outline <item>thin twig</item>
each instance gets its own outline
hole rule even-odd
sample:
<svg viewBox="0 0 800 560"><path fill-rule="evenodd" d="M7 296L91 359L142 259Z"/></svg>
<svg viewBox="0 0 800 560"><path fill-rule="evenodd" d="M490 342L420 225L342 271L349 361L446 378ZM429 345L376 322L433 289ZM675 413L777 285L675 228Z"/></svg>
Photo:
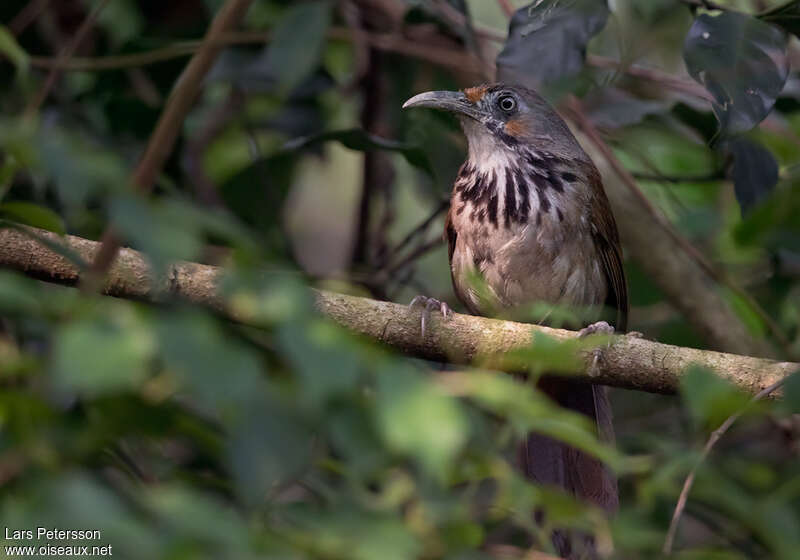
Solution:
<svg viewBox="0 0 800 560"><path fill-rule="evenodd" d="M512 17L515 11L514 7L509 0L498 0L498 4L503 12L508 18Z"/></svg>
<svg viewBox="0 0 800 560"><path fill-rule="evenodd" d="M641 163L649 170L652 177L659 177L663 175L658 169L637 146L629 147L629 153ZM666 188L661 191L673 205L685 214L687 210L686 206L677 194L671 189ZM638 181L643 179L647 180L647 173L638 173L632 172L632 176Z"/></svg>
<svg viewBox="0 0 800 560"><path fill-rule="evenodd" d="M151 108L155 108L160 107L163 103L163 97L153 82L142 68L131 68L125 71L133 91L142 102L147 106Z"/></svg>
<svg viewBox="0 0 800 560"><path fill-rule="evenodd" d="M30 62L31 66L40 68L57 69L64 71L103 71L142 67L190 55L197 51L201 43L200 41L179 42L163 47L137 53L118 55L109 55L94 57L75 57L63 62L57 58L40 56L30 56ZM229 40L224 44L241 44L245 41L235 40Z"/></svg>
<svg viewBox="0 0 800 560"><path fill-rule="evenodd" d="M378 192L387 193L393 180L394 171L385 153L373 150L364 153L362 169L362 189L359 205L355 239L351 261L353 265L371 265L375 256L377 233L376 229L372 224L373 203ZM386 78L383 73L383 54L375 49L370 49L368 70L361 85L364 100L361 112L361 122L363 130L378 136L389 137L385 116L386 86Z"/></svg>
<svg viewBox="0 0 800 560"><path fill-rule="evenodd" d="M49 4L49 0L30 0L17 14L8 25L9 31L16 37L22 34L27 27L42 13Z"/></svg>
<svg viewBox="0 0 800 560"><path fill-rule="evenodd" d="M154 183L173 147L183 121L199 92L202 81L220 50L215 41L221 34L238 24L251 4L253 0L227 0L212 22L200 47L179 77L155 128L149 139L146 149L133 175L131 182L136 189L148 193L152 190ZM115 258L121 243L113 228L108 226L102 236L102 245L91 266L85 287L91 290L99 283Z"/></svg>
<svg viewBox="0 0 800 560"><path fill-rule="evenodd" d="M32 66L46 68L59 67L66 71L101 71L144 66L190 55L199 49L200 41L187 41L139 53L86 58L74 58L62 62L55 58L34 56L29 59ZM411 40L397 33L372 33L364 31L362 37L371 47L425 61L435 65L462 71L480 73L480 62L471 54L461 49L446 47ZM629 76L656 83L670 90L706 100L713 99L703 86L687 78L676 76L660 70L637 65L627 65L611 58L589 54L586 59L587 65L599 68L610 68L617 69ZM215 45L222 46L265 43L271 41L271 32L250 32L226 33L215 39ZM327 32L330 40L355 41L349 28L333 27ZM502 36L488 34L487 30L476 29L477 36L493 40L505 40Z"/></svg>
<svg viewBox="0 0 800 560"><path fill-rule="evenodd" d="M198 199L203 203L211 207L222 207L222 201L214 183L205 171L203 159L208 148L219 136L225 129L235 114L239 111L246 101L246 96L241 90L234 88L225 100L211 110L203 125L186 144L185 153L185 167Z"/></svg>
<svg viewBox="0 0 800 560"><path fill-rule="evenodd" d="M698 460L688 475L684 483L675 508L662 550L663 554L667 556L671 554L680 520L686 505L698 468L707 458L714 446L738 419L756 402L778 390L786 381L787 377L779 380L758 393L741 409L727 418L710 436L706 443Z"/></svg>
<svg viewBox="0 0 800 560"><path fill-rule="evenodd" d="M449 199L445 198L438 204L427 218L421 222L406 235L394 248L391 254L384 260L387 262L391 261L393 257L399 254L413 239L426 230L435 219L449 208L450 203Z"/></svg>
<svg viewBox="0 0 800 560"><path fill-rule="evenodd" d="M635 179L640 180L661 182L674 183L702 183L717 182L725 179L724 175L719 172L714 172L705 174L693 175L669 175L658 173L649 173L633 172L632 175Z"/></svg>
<svg viewBox="0 0 800 560"><path fill-rule="evenodd" d="M47 98L58 79L61 73L59 66L70 59L84 39L104 7L108 4L109 0L101 0L95 7L86 17L71 40L58 55L57 59L59 63L56 67L51 69L43 85L26 108L24 114L25 118L30 118L36 113Z"/></svg>
<svg viewBox="0 0 800 560"><path fill-rule="evenodd" d="M394 290L391 291L387 290L387 296L390 301L396 301L399 294L404 287L411 287L413 290L414 277L416 273L415 267L411 266L406 269L401 275L395 279L396 286ZM419 294L430 293L428 292L420 291Z"/></svg>
<svg viewBox="0 0 800 560"><path fill-rule="evenodd" d="M596 55L588 54L585 61L590 67L616 69L627 75L636 78L657 83L671 90L709 101L713 99L712 95L700 84L690 79L673 75L658 69L637 65L625 64L612 58Z"/></svg>
<svg viewBox="0 0 800 560"><path fill-rule="evenodd" d="M440 236L423 243L417 247L401 260L387 268L385 274L390 278L396 273L427 253L441 245L444 241L442 237Z"/></svg>
<svg viewBox="0 0 800 560"><path fill-rule="evenodd" d="M364 79L369 69L370 57L370 47L366 37L366 32L363 27L361 13L359 7L351 0L344 0L339 5L339 11L343 19L352 35L353 55L353 72L341 89L345 93L353 93Z"/></svg>
<svg viewBox="0 0 800 560"><path fill-rule="evenodd" d="M139 53L124 55L113 55L98 57L75 58L63 62L51 57L30 57L31 66L38 67L51 68L55 66L70 71L91 71L112 70L149 65L193 54L200 48L202 41L186 41ZM479 62L473 55L455 47L444 47L421 41L414 41L396 33L372 33L364 31L362 37L370 47L427 61L433 64L463 71L479 72ZM268 43L272 38L272 33L268 31L225 32L214 39L213 45L219 47L235 45ZM352 31L342 27L331 27L328 32L328 38L332 40L353 41Z"/></svg>
<svg viewBox="0 0 800 560"><path fill-rule="evenodd" d="M455 29L463 33L463 37L468 51L470 51L478 62L483 79L487 81L493 81L495 73L495 66L493 61L489 60L483 50L483 46L478 40L478 35L475 30L467 8L467 12L463 13L454 7L445 0L438 0L435 4L438 10L438 14L451 25ZM481 35L480 39L485 39Z"/></svg>

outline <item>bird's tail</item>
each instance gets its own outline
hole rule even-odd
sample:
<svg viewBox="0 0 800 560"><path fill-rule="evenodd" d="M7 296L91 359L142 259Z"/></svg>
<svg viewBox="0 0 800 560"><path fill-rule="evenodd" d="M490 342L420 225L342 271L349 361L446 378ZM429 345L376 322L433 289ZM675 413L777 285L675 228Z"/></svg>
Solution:
<svg viewBox="0 0 800 560"><path fill-rule="evenodd" d="M536 434L529 434L524 442L520 445L519 456L520 465L526 477L542 485L559 486L582 501L598 506L612 514L618 509L618 492L616 478L603 463L593 457L559 441ZM614 436L610 403L605 387L561 379L546 379L540 381L539 387L566 408L579 412L593 419L597 424L599 439L613 444ZM582 555L573 550L572 542L577 537L558 530L553 536L553 542L558 553L564 558L587 557L587 547L590 557L594 557L593 544L589 538L580 539L586 543Z"/></svg>

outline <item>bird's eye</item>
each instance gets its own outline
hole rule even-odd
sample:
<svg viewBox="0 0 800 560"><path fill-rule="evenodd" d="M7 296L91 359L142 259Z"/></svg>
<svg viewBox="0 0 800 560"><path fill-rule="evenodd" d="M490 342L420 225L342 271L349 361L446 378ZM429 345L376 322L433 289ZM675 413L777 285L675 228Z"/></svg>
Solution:
<svg viewBox="0 0 800 560"><path fill-rule="evenodd" d="M506 112L512 112L516 107L516 100L511 95L506 95L499 98L497 103L500 109Z"/></svg>

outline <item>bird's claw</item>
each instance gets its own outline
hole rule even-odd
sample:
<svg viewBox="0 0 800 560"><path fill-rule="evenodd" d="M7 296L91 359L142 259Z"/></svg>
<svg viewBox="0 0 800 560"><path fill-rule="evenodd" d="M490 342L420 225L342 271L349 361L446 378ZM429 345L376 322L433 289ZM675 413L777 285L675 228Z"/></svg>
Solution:
<svg viewBox="0 0 800 560"><path fill-rule="evenodd" d="M590 335L599 334L611 335L615 333L614 327L605 321L598 321L584 328L579 331L579 338L583 338Z"/></svg>
<svg viewBox="0 0 800 560"><path fill-rule="evenodd" d="M413 298L409 305L411 309L422 306L421 324L420 322L422 338L425 338L427 330L427 325L430 319L431 311L435 310L439 311L444 319L447 320L452 312L447 303L433 298L429 298L425 296L420 295Z"/></svg>
<svg viewBox="0 0 800 560"><path fill-rule="evenodd" d="M580 330L578 337L583 338L591 335L598 334L611 335L615 333L614 327L605 321L598 321ZM592 361L587 372L590 377L595 377L599 375L600 371L599 364L602 358L602 352L600 348L595 348L592 352Z"/></svg>

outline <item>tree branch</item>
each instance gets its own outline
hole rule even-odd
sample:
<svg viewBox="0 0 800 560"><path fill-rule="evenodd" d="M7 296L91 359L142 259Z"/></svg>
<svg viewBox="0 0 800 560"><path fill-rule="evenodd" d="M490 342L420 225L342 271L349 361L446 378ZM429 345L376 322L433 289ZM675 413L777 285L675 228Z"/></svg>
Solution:
<svg viewBox="0 0 800 560"><path fill-rule="evenodd" d="M529 346L533 336L540 332L561 340L577 337L576 332L527 324L455 314L447 322L433 317L434 326L423 340L420 333L420 311L402 305L323 291L315 291L317 309L324 315L353 332L375 339L411 356L468 365L477 359L487 359L492 368L511 371L515 368L505 357L511 351ZM677 390L682 374L689 365L696 364L715 370L719 375L749 393L757 394L800 368L800 364L673 346L621 335L609 346L604 348L597 368L589 375L589 355L584 371L576 375L584 381L650 392L668 393ZM110 269L103 287L104 293L118 297L152 301L167 292L193 303L211 307L243 323L258 324L250 310L224 302L216 292L223 270L217 267L187 262L175 264L163 279L154 281L145 257L139 252L129 249L121 249ZM25 228L29 233L14 229L0 229L0 266L18 270L37 279L75 287L80 279L80 269L67 259L41 243L37 238L51 245L59 245L90 263L99 249L100 243L73 236L63 236L33 228Z"/></svg>

